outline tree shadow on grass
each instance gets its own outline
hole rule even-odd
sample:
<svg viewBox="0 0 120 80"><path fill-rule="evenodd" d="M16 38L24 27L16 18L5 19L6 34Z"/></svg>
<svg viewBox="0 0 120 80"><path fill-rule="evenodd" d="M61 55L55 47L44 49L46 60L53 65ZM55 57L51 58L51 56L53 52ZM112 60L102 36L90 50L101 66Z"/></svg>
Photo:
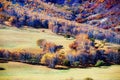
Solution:
<svg viewBox="0 0 120 80"><path fill-rule="evenodd" d="M5 70L5 68L0 67L0 71L3 70Z"/></svg>

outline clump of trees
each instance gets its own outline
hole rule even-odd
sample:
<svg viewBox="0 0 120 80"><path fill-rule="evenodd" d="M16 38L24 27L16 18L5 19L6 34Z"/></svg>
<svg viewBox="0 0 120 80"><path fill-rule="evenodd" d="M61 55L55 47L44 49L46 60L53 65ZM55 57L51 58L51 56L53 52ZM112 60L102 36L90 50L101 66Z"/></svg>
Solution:
<svg viewBox="0 0 120 80"><path fill-rule="evenodd" d="M80 67L96 66L108 65L113 64L120 64L120 60L119 57L120 59L119 48L118 51L116 50L111 49L113 50L109 52L106 51L108 50L104 50L104 48L99 47L95 48L97 47L93 45L94 41L93 39L89 39L89 37L87 35L83 34L81 35L80 35L76 37L76 41L75 41L69 46L72 51L75 51L74 55L71 51L70 54L67 55L67 58L70 62L72 67L73 65L78 67L82 66ZM91 51L95 50L94 51L94 52ZM84 38L83 36L84 35Z"/></svg>
<svg viewBox="0 0 120 80"><path fill-rule="evenodd" d="M14 19L9 21L8 18L6 23L3 22L7 19L3 19L3 16L0 20L0 22L5 24L9 26L12 25L19 27L27 26L37 28L47 28L51 29L55 33L64 35L68 38L72 36L73 37L79 34L84 33L88 34L90 38L93 38L101 40L107 39L105 40L108 42L120 44L120 42L119 35L111 31L107 32L105 30L101 29L100 28L110 28L112 27L114 31L115 26L119 25L120 20L117 18L119 18L118 13L119 15L119 4L118 6L119 1L118 0L114 0L109 3L105 0L100 4L98 0L97 6L95 2L93 1L83 1L82 5L76 8L76 5L74 8L74 4L72 7L70 7L73 12L72 12L68 14L67 12L60 10L62 11L60 11L56 9L52 6L52 9L48 7L51 5L47 5L48 10L47 8L46 10L46 6L42 5L41 7L41 1L33 1L25 0L19 1L21 0L13 1L15 0L9 1L3 0L0 2L5 2L5 4L1 4L1 7L5 5L4 10L6 13L7 14L11 16L14 16ZM102 19L100 18L105 19L103 18L107 18L109 19L103 22L99 22L101 23L97 25L93 30L91 26L86 26L78 25L75 21L75 24L72 24L74 23L70 20L78 20L78 22L84 22L89 24L90 21L96 19ZM110 9L104 7L107 5L110 4L111 7L112 6L114 7ZM75 19L69 19L67 18L74 17L75 15ZM102 13L105 11L107 10L107 13ZM62 18L62 20L56 19L58 18ZM31 5L34 8L31 10ZM102 5L100 5L104 3L104 4L106 5ZM44 14L45 12L45 15L41 15ZM110 3L113 3L112 5ZM116 4L116 6L113 5ZM40 14L37 13L40 12ZM96 28L96 27L100 27L98 28ZM26 10L29 9L30 9L30 10ZM102 14L97 14L100 13ZM91 16L94 15L96 16ZM63 1L65 0L61 0ZM108 4L106 4L107 2ZM24 5L24 9L23 7ZM101 12L102 10L103 12ZM18 5L19 4L21 5ZM53 17L55 18L52 18ZM112 37L114 38L111 38Z"/></svg>
<svg viewBox="0 0 120 80"><path fill-rule="evenodd" d="M51 68L55 68L56 65L58 65L70 67L88 67L95 66L97 67L105 65L118 64L120 64L120 54L115 52L110 52L108 53L102 50L99 50L95 51L95 53L94 54L90 53L83 52L81 53L77 53L75 50L75 54L71 53L70 52L66 54L57 52L53 54L53 53L50 52L42 54L35 54L24 52L19 53L19 54L16 52L12 53L8 51L2 50L0 50L0 59L9 61L13 60L11 61L16 61L32 64L42 64L47 66Z"/></svg>
<svg viewBox="0 0 120 80"><path fill-rule="evenodd" d="M64 47L61 45L56 45L55 43L49 42L44 39L40 39L37 41L37 45L41 47L39 48L42 48L44 52L48 52L55 53L57 51L58 51Z"/></svg>
<svg viewBox="0 0 120 80"><path fill-rule="evenodd" d="M120 50L108 49L95 48L96 47L91 45L92 40L89 39L88 35L84 34L82 34L77 36L75 41L71 44L70 45L70 51L65 52L61 50L63 46L61 45L57 45L53 43L49 42L48 41L44 39L40 39L37 41L37 45L41 47L39 48L42 48L42 51L38 54L34 54L30 52L24 50L20 51L16 51L12 52L4 49L0 49L0 59L11 61L17 61L32 64L42 64L47 66L51 68L56 68L56 66L61 65L61 66L74 67L90 67L95 66L97 67L107 65L120 64Z"/></svg>
<svg viewBox="0 0 120 80"><path fill-rule="evenodd" d="M57 63L57 59L55 55L56 54L49 53L47 53L43 55L40 62L42 62L40 63L46 65L51 68L55 68L55 66Z"/></svg>

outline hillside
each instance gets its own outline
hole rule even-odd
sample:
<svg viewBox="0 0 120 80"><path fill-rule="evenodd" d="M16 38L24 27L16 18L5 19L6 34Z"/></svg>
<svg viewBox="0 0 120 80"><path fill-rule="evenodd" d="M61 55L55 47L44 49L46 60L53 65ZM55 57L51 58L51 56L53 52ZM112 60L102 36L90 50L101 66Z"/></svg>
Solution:
<svg viewBox="0 0 120 80"><path fill-rule="evenodd" d="M46 80L50 79L51 80L119 80L120 78L120 38L120 0L0 0L0 80Z"/></svg>
<svg viewBox="0 0 120 80"><path fill-rule="evenodd" d="M35 1L28 0L22 1L15 1L11 0L13 1L4 1L0 3L1 5L1 14L0 12L1 17L1 21L0 23L10 26L15 26L19 28L24 26L38 28L49 28L53 32L58 34L60 33L64 35L66 34L70 34L71 36L75 36L81 33L83 33L88 34L90 38L93 38L101 40L105 40L108 42L119 44L120 44L120 33L119 35L120 15L119 11L120 9L119 0L113 0L109 2L110 1L105 0L101 0L95 1L91 0L85 1L87 0L83 0L83 2L80 2L76 0L71 0L71 2L66 4L54 4L60 1L56 1L56 2L53 0L52 1L46 0L45 2L41 0ZM72 5L76 3L79 3L76 5ZM71 5L66 5L68 4L73 4ZM113 37L111 40L110 37Z"/></svg>
<svg viewBox="0 0 120 80"><path fill-rule="evenodd" d="M55 68L55 66L60 65L72 67L79 67L77 68L85 67L89 67L96 66L99 61L104 61L104 65L120 64L120 56L119 51L120 45L109 43L103 41L95 40L95 42L90 40L86 34L81 34L75 37L77 38L75 40L73 37L67 38L65 35L65 37L58 34L53 33L51 30L46 29L42 29L26 28L27 27L22 28L10 27L4 25L0 25L0 59L5 59L9 61L10 60L28 63L31 64L42 64L46 65L51 68ZM44 40L42 42L40 41L38 44L38 40ZM69 62L66 62L67 61Z"/></svg>

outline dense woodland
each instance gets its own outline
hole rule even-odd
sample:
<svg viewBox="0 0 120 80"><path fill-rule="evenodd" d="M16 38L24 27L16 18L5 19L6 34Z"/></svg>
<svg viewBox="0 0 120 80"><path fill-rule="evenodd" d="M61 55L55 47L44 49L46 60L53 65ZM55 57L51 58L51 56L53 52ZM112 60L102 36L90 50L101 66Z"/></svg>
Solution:
<svg viewBox="0 0 120 80"><path fill-rule="evenodd" d="M83 1L79 3L77 1L76 3L74 2L70 3L73 5L67 5L64 1L64 4L63 5L55 4L51 0L50 2L46 0L47 3L43 2L39 0L34 1L30 0L25 0L21 1L17 0L12 0L8 1L4 1L0 3L1 10L0 15L1 15L1 19L0 23L5 24L11 26L15 26L19 28L25 26L37 28L48 28L52 30L52 31L56 33L69 34L72 36L75 36L81 33L86 33L91 37L97 39L104 40L105 38L108 42L120 44L119 26L120 24L120 7L119 0L114 0L110 1L104 0L96 0L98 1L93 0ZM89 24L87 25L83 25L83 23L85 24ZM109 29L109 33L108 31Z"/></svg>

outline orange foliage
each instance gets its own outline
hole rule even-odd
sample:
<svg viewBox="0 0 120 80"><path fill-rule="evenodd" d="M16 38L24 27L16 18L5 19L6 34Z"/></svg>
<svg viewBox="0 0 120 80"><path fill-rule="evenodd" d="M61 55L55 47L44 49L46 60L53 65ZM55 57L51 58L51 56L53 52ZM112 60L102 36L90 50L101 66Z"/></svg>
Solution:
<svg viewBox="0 0 120 80"><path fill-rule="evenodd" d="M77 42L73 42L73 43L69 45L69 48L76 50L78 46L79 45L75 43Z"/></svg>
<svg viewBox="0 0 120 80"><path fill-rule="evenodd" d="M0 13L3 9L4 8L0 8Z"/></svg>
<svg viewBox="0 0 120 80"><path fill-rule="evenodd" d="M97 0L102 3L103 2L106 0Z"/></svg>
<svg viewBox="0 0 120 80"><path fill-rule="evenodd" d="M8 26L12 26L11 23L12 22L6 21L3 23Z"/></svg>
<svg viewBox="0 0 120 80"><path fill-rule="evenodd" d="M76 38L77 39L84 40L89 38L87 34L79 34L81 35L77 35Z"/></svg>

